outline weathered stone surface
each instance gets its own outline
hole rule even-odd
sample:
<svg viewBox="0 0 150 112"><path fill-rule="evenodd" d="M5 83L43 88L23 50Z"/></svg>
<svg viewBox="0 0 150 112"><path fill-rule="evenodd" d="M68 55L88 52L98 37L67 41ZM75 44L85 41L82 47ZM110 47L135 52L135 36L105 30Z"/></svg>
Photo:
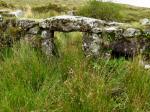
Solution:
<svg viewBox="0 0 150 112"><path fill-rule="evenodd" d="M3 18L1 14L0 16L0 22L4 21L3 20Z"/></svg>
<svg viewBox="0 0 150 112"><path fill-rule="evenodd" d="M123 24L125 23L113 22L108 22L107 25L110 26L116 26L114 27L119 26L125 25Z"/></svg>
<svg viewBox="0 0 150 112"><path fill-rule="evenodd" d="M42 50L47 56L51 56L55 54L55 48L56 50L55 46L56 48L54 41L54 32L46 32L49 34L44 35L43 39L41 44Z"/></svg>
<svg viewBox="0 0 150 112"><path fill-rule="evenodd" d="M150 35L150 29L148 28L147 28L143 30L144 35Z"/></svg>
<svg viewBox="0 0 150 112"><path fill-rule="evenodd" d="M73 31L88 32L93 32L93 34L95 30L92 29L99 29L99 32L102 32L102 27L104 27L105 23L106 25L105 21L89 18L76 16L56 16L58 17L53 17L45 20L39 23L39 25L40 27L50 29L54 31L58 31L69 32ZM98 33L97 31L96 33Z"/></svg>
<svg viewBox="0 0 150 112"><path fill-rule="evenodd" d="M138 41L140 46L141 52L141 53L145 51L146 50L150 50L150 38L139 38Z"/></svg>
<svg viewBox="0 0 150 112"><path fill-rule="evenodd" d="M143 67L146 69L150 69L150 65L148 64Z"/></svg>
<svg viewBox="0 0 150 112"><path fill-rule="evenodd" d="M10 12L7 10L0 10L0 14L5 14Z"/></svg>
<svg viewBox="0 0 150 112"><path fill-rule="evenodd" d="M100 55L100 51L102 46L101 45L102 41L101 34L87 33L83 33L83 49L86 56L95 56L96 57Z"/></svg>
<svg viewBox="0 0 150 112"><path fill-rule="evenodd" d="M16 23L18 27L20 27L25 30L27 30L27 29L35 27L37 24L38 26L38 22L34 21L35 20L24 19L20 19L16 21L18 22Z"/></svg>
<svg viewBox="0 0 150 112"><path fill-rule="evenodd" d="M40 30L40 29L37 25L37 27L30 28L28 32L30 34L37 35Z"/></svg>
<svg viewBox="0 0 150 112"><path fill-rule="evenodd" d="M143 18L145 19L141 19L140 22L141 24L147 26L145 25L150 25L150 20L147 18Z"/></svg>
<svg viewBox="0 0 150 112"><path fill-rule="evenodd" d="M108 27L104 28L104 31L108 33L110 33L118 31L120 29L118 27L112 26L113 27Z"/></svg>
<svg viewBox="0 0 150 112"><path fill-rule="evenodd" d="M41 37L44 39L50 38L51 36L51 32L48 30L43 30L41 34ZM53 36L52 38L54 38Z"/></svg>
<svg viewBox="0 0 150 112"><path fill-rule="evenodd" d="M22 10L17 10L13 12L8 13L15 16L16 17L22 17L24 14Z"/></svg>
<svg viewBox="0 0 150 112"><path fill-rule="evenodd" d="M125 31L121 28L117 26L110 26L112 27L108 27L104 28L103 34L104 33L109 34L114 37L114 41L116 39L119 39L123 37L123 31Z"/></svg>
<svg viewBox="0 0 150 112"><path fill-rule="evenodd" d="M116 57L121 55L127 57L132 57L136 55L139 51L139 50L144 51L146 51L146 49L150 49L150 41L142 39L139 42L136 37L143 36L143 32L145 34L147 34L143 31L138 30L140 29L130 28L125 29L121 27L123 23L111 22L106 22L104 21L91 18L75 16L58 16L39 21L27 19L11 19L0 22L0 25L1 33L9 31L9 28L14 28L21 29L19 32L19 36L16 37L25 38L26 38L30 41L32 39L32 35L34 37L41 37L41 45L42 51L46 53L46 55L51 55L56 53L55 51L56 47L54 41L54 33L55 31L66 32L73 32L77 31L79 32L83 32L83 48L85 55L90 56L88 55L98 56L101 54L101 50L106 46L106 48L109 47L113 50L113 55L116 55ZM114 37L112 46L108 44L104 44L105 39L109 37L107 35ZM14 31L11 29L13 34L17 30L14 30ZM20 31L21 31L24 33L20 35Z"/></svg>
<svg viewBox="0 0 150 112"><path fill-rule="evenodd" d="M55 54L53 54L54 46L54 42L50 39L45 39L47 40L43 40L42 43L42 50L47 56L51 56Z"/></svg>
<svg viewBox="0 0 150 112"><path fill-rule="evenodd" d="M133 37L140 36L141 35L141 31L138 29L132 28L128 28L124 31L123 36L126 37Z"/></svg>

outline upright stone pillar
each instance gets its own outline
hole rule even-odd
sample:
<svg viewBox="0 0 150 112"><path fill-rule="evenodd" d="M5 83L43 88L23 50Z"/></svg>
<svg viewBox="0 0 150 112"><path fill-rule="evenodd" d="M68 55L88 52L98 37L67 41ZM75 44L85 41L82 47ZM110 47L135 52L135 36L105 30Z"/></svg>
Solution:
<svg viewBox="0 0 150 112"><path fill-rule="evenodd" d="M102 41L102 40L101 36L102 38L101 34L89 33L83 33L83 50L85 55L87 56L91 56L98 57L100 54L101 47Z"/></svg>
<svg viewBox="0 0 150 112"><path fill-rule="evenodd" d="M47 56L51 56L56 54L55 50L56 52L56 47L54 43L54 31L46 30L42 31L41 37L43 38L41 45L42 49L42 50Z"/></svg>

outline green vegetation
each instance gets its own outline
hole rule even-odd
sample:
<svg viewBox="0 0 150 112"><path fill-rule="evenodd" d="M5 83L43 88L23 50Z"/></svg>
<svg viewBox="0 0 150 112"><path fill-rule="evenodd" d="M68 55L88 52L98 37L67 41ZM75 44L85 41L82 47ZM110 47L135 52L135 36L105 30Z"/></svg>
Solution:
<svg viewBox="0 0 150 112"><path fill-rule="evenodd" d="M77 0L2 0L8 3L13 4L17 7L25 7L29 5L29 6L33 7L38 6L36 7L40 6L49 4L49 3L61 5L71 8L76 7L78 7L84 3L84 1L87 1L85 0L79 0L81 1Z"/></svg>
<svg viewBox="0 0 150 112"><path fill-rule="evenodd" d="M91 0L87 2L84 6L80 8L78 14L84 16L91 17L99 19L108 20L118 20L122 19L122 17L120 13L122 9L121 5L110 2L104 2L95 0Z"/></svg>
<svg viewBox="0 0 150 112"><path fill-rule="evenodd" d="M62 111L71 112L69 111L79 112L89 112L98 111L102 112L119 111L135 112L148 111L150 110L150 87L149 89L150 82L149 71L145 70L139 65L137 59L132 62L125 61L124 59L114 60L107 60L102 57L96 60L94 59L85 58L81 50L81 37L80 33L67 34L59 33L58 32L56 41L61 53L59 58L54 57L48 58L43 55L37 50L30 47L27 43L23 42L17 44L12 48L4 50L0 63L0 105L0 111L5 111L9 112L16 111L20 112L21 111L25 112L32 111L54 111L58 112ZM64 42L61 37L65 38Z"/></svg>
<svg viewBox="0 0 150 112"><path fill-rule="evenodd" d="M66 7L56 4L49 3L48 5L40 6L32 7L31 11L32 9L32 13L31 18L42 18L40 17L44 18L48 18L47 17L59 15L60 13L65 12L68 10L67 7Z"/></svg>
<svg viewBox="0 0 150 112"><path fill-rule="evenodd" d="M0 8L12 8L15 7L11 4L9 4L1 0L0 1Z"/></svg>
<svg viewBox="0 0 150 112"><path fill-rule="evenodd" d="M62 12L66 11L67 8L65 7L60 6L56 4L53 4L49 3L49 4L45 6L33 7L32 9L33 11L44 12L42 13L49 11L50 10L54 10L58 12Z"/></svg>
<svg viewBox="0 0 150 112"><path fill-rule="evenodd" d="M123 17L122 21L129 22L139 22L140 19L146 18L150 18L149 12L150 14L150 9L148 8L144 8L136 7L128 5L124 5L124 7L121 13L122 13L124 17Z"/></svg>
<svg viewBox="0 0 150 112"><path fill-rule="evenodd" d="M101 19L107 20L111 20L115 21L113 20L124 22L133 22L137 24L137 21L138 23L140 19L146 18L150 18L149 12L150 14L150 9L146 8L135 7L133 6L128 5L120 4L109 2L105 2L93 0L91 0L89 1L84 5L80 7L78 11L78 15L80 15L90 17Z"/></svg>
<svg viewBox="0 0 150 112"><path fill-rule="evenodd" d="M17 40L16 37L21 36L20 29L12 26L6 30L6 34L4 34L4 38L0 37L0 106L0 112L146 112L150 111L150 70L146 70L139 64L140 56L131 61L132 60L126 60L122 58L118 59L107 59L104 57L99 57L99 59L94 59L90 57L85 57L82 51L82 42L81 33L56 33L55 39L60 55L57 57L47 57L38 49L33 48L30 44L22 40L20 42L16 42L13 47L5 47L1 46L11 41ZM140 18L149 17L149 13L150 9L131 7L131 6L116 4L108 2L104 3L103 2L89 1L84 5L85 1L79 0L29 0L4 0L8 4L12 4L16 7L23 8L27 13L26 17L43 18L56 15L60 15L61 11L65 12L71 9L76 9L79 15L80 15L108 20L114 20L126 22L132 22L136 23ZM40 37L34 40L35 43L40 41ZM0 1L0 8L3 7L1 4L4 3ZM2 25L0 32L3 32L3 27Z"/></svg>

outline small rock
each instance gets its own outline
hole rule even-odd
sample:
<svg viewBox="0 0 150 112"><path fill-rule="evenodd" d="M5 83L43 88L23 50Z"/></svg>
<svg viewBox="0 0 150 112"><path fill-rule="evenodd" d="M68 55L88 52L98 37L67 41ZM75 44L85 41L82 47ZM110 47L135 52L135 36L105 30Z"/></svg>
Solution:
<svg viewBox="0 0 150 112"><path fill-rule="evenodd" d="M150 35L150 29L145 29L143 30L144 34L149 35Z"/></svg>
<svg viewBox="0 0 150 112"><path fill-rule="evenodd" d="M22 10L18 10L14 12L10 12L9 14L15 15L17 17L22 17L24 14Z"/></svg>
<svg viewBox="0 0 150 112"><path fill-rule="evenodd" d="M109 26L120 26L124 24L124 23L113 22L109 22L108 25Z"/></svg>
<svg viewBox="0 0 150 112"><path fill-rule="evenodd" d="M3 18L1 14L0 16L0 22L4 21L3 20Z"/></svg>
<svg viewBox="0 0 150 112"><path fill-rule="evenodd" d="M145 68L146 69L150 69L150 65L145 65L144 69Z"/></svg>
<svg viewBox="0 0 150 112"><path fill-rule="evenodd" d="M43 32L42 30L41 36L43 39L50 38L51 37L51 33L49 31L45 30Z"/></svg>
<svg viewBox="0 0 150 112"><path fill-rule="evenodd" d="M125 30L123 34L124 37L131 37L140 36L141 35L141 31L138 29L133 28L129 28Z"/></svg>
<svg viewBox="0 0 150 112"><path fill-rule="evenodd" d="M150 25L150 20L147 18L143 18L145 19L141 19L140 22L142 25Z"/></svg>
<svg viewBox="0 0 150 112"><path fill-rule="evenodd" d="M36 20L24 19L18 19L17 22L17 26L21 27L22 29L27 30L27 29L35 27L37 24L38 26L38 22L34 21Z"/></svg>
<svg viewBox="0 0 150 112"><path fill-rule="evenodd" d="M35 28L31 28L29 31L29 33L35 35L36 33L37 35L39 31L39 27L33 27Z"/></svg>
<svg viewBox="0 0 150 112"><path fill-rule="evenodd" d="M83 49L86 56L92 56L96 57L99 56L101 48L101 45L102 41L101 36L100 34L88 33L83 33Z"/></svg>

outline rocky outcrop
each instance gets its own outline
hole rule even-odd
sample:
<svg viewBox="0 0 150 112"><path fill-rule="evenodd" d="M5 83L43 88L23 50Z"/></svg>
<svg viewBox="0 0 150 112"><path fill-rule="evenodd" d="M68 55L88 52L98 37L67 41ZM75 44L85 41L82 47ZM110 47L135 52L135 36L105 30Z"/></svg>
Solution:
<svg viewBox="0 0 150 112"><path fill-rule="evenodd" d="M49 18L41 22L40 22L39 26L42 28L50 29L54 31L70 32L75 31L84 32L88 32L97 33L102 32L102 29L106 23L105 21L89 18L76 16L75 16L59 16L55 17Z"/></svg>
<svg viewBox="0 0 150 112"><path fill-rule="evenodd" d="M39 41L40 43L39 47L40 46L43 52L47 55L51 55L56 54L55 50L54 35L55 32L75 32L75 31L79 32L83 32L83 48L85 55L92 55L98 57L103 49L106 48L112 49L112 54L117 56L121 56L121 55L129 57L132 57L136 55L140 51L144 52L147 49L149 49L150 43L148 37L146 41L142 38L145 34L144 29L143 31L141 30L130 27L131 28L124 28L122 27L123 23L111 22L107 22L105 21L92 18L83 17L75 16L59 16L50 18L43 20L23 19L19 19L15 18L11 19L3 20L3 16L0 16L1 37L7 36L12 38L10 40L8 37L9 43L14 42L13 39L18 40L22 38L23 38L29 41L34 40L36 40L31 38L33 38L40 37ZM139 41L138 37L141 37L143 41ZM141 51L141 47L143 48ZM7 34L10 33L9 35Z"/></svg>
<svg viewBox="0 0 150 112"><path fill-rule="evenodd" d="M17 10L13 12L8 13L15 16L16 17L23 17L24 13L22 10Z"/></svg>
<svg viewBox="0 0 150 112"><path fill-rule="evenodd" d="M148 26L146 25L150 25L150 20L147 18L142 19L140 21L141 25Z"/></svg>
<svg viewBox="0 0 150 112"><path fill-rule="evenodd" d="M138 29L132 28L128 28L124 31L123 36L126 37L136 37L141 35L141 31Z"/></svg>

